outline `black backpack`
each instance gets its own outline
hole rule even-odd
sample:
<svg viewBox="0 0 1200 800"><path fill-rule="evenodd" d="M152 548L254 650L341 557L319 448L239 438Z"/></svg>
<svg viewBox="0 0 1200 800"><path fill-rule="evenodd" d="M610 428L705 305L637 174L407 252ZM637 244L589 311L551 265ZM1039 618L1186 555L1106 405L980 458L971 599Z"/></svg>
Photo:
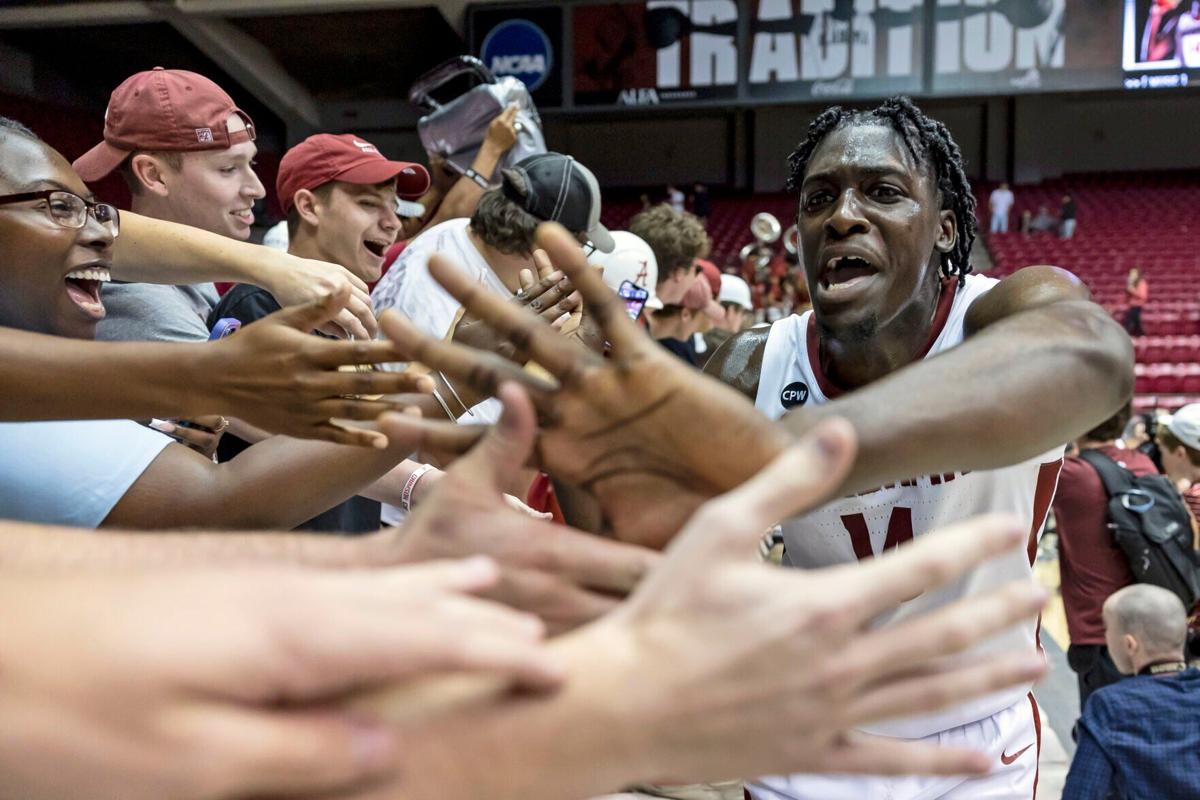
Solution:
<svg viewBox="0 0 1200 800"><path fill-rule="evenodd" d="M1118 546L1124 552L1136 581L1161 587L1177 594L1189 614L1200 595L1200 556L1193 547L1192 517L1181 496L1167 477L1157 474L1138 477L1098 450L1081 450L1079 456L1098 472L1108 497L1108 525Z"/></svg>

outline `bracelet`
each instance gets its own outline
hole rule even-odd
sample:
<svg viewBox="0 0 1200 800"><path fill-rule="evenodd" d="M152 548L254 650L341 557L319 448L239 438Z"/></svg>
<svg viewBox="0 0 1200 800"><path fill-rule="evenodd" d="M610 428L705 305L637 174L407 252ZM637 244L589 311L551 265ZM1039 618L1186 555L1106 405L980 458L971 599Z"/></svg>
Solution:
<svg viewBox="0 0 1200 800"><path fill-rule="evenodd" d="M436 387L433 391L433 396L450 421L457 422L457 415L454 414Z"/></svg>
<svg viewBox="0 0 1200 800"><path fill-rule="evenodd" d="M418 482L426 473L435 468L431 465L427 464L423 464L411 473L407 479L402 490L401 497L401 504L404 510L407 512L412 510L411 503L413 492Z"/></svg>
<svg viewBox="0 0 1200 800"><path fill-rule="evenodd" d="M472 168L468 167L465 172L464 176L474 181L477 185L486 190L490 188L490 182L482 175Z"/></svg>
<svg viewBox="0 0 1200 800"><path fill-rule="evenodd" d="M442 371L438 371L438 376L449 390L451 394L458 403L459 405L463 407L465 413L471 416L475 416L474 412L469 408L465 404L451 383Z"/></svg>

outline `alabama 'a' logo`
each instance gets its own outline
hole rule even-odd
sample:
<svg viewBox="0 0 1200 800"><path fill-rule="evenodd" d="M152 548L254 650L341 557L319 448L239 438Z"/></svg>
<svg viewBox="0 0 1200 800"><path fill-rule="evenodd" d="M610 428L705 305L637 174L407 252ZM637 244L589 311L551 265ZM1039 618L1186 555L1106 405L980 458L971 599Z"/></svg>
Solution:
<svg viewBox="0 0 1200 800"><path fill-rule="evenodd" d="M803 382L797 381L786 386L782 391L780 397L780 402L784 408L790 408L802 405L806 403L809 397L809 387Z"/></svg>

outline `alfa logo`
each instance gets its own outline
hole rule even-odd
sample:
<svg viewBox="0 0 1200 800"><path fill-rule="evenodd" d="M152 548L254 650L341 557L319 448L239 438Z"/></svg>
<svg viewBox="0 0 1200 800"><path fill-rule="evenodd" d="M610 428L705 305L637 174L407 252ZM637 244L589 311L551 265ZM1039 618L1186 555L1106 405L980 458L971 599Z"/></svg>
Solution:
<svg viewBox="0 0 1200 800"><path fill-rule="evenodd" d="M809 387L805 383L797 381L787 385L782 391L780 397L780 401L784 408L790 408L805 404L809 397Z"/></svg>

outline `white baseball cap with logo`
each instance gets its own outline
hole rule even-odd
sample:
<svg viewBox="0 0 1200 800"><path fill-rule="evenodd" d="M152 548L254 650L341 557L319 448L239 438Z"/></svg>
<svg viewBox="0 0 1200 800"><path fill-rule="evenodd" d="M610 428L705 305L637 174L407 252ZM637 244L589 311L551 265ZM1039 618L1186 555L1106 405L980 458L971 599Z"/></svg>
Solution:
<svg viewBox="0 0 1200 800"><path fill-rule="evenodd" d="M1200 450L1200 403L1193 403L1182 407L1171 416L1166 427L1177 440L1191 449Z"/></svg>
<svg viewBox="0 0 1200 800"><path fill-rule="evenodd" d="M589 256L589 262L595 266L603 267L603 281L616 292L625 280L650 292L644 308L658 310L663 307L662 301L655 295L658 273L657 261L652 249L643 239L627 231L611 231L614 247L612 252L605 253L598 251Z"/></svg>
<svg viewBox="0 0 1200 800"><path fill-rule="evenodd" d="M730 303L738 305L748 311L753 311L750 288L746 281L737 276L728 274L721 274L720 290L717 300L720 304Z"/></svg>

